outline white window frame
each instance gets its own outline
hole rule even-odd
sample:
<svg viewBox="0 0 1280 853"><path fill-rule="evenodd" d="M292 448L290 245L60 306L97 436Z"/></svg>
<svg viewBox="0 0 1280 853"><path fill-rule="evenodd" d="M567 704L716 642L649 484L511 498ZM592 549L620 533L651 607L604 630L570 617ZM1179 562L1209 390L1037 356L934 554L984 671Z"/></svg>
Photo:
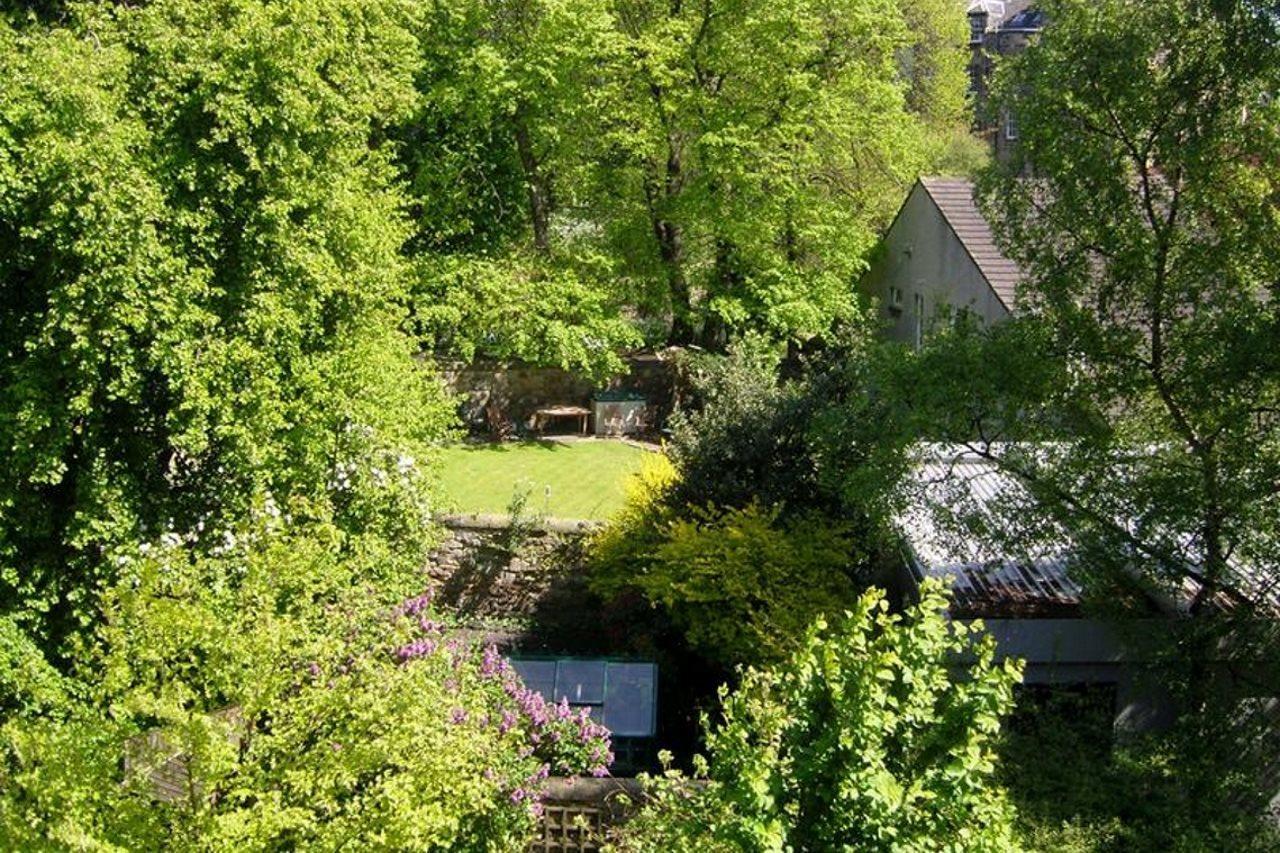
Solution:
<svg viewBox="0 0 1280 853"><path fill-rule="evenodd" d="M1011 141L1015 141L1019 138L1017 118L1012 111L1006 111L1004 119L1004 135L1006 140Z"/></svg>
<svg viewBox="0 0 1280 853"><path fill-rule="evenodd" d="M983 42L988 22L988 14L984 11L977 11L969 13L970 31L970 44L980 44Z"/></svg>

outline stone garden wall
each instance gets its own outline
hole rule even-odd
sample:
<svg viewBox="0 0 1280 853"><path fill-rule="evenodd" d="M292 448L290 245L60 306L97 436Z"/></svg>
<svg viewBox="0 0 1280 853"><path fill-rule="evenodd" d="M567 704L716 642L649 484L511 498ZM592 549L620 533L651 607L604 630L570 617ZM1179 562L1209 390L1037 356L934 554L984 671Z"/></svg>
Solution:
<svg viewBox="0 0 1280 853"><path fill-rule="evenodd" d="M451 515L438 518L447 534L429 558L428 573L436 591L436 600L458 611L465 618L478 620L517 619L535 616L542 601L557 587L581 576L583 540L599 526L594 522L580 521L534 520L513 523L508 515Z"/></svg>
<svg viewBox="0 0 1280 853"><path fill-rule="evenodd" d="M578 652L596 654L607 651L610 639L599 631L600 601L589 592L585 578L585 548L588 537L600 526L595 521L513 520L506 515L449 515L438 519L447 532L428 560L427 571L439 603L456 610L464 623L483 635L484 640L528 651L549 650L557 653Z"/></svg>
<svg viewBox="0 0 1280 853"><path fill-rule="evenodd" d="M634 391L644 396L650 412L650 423L660 428L672 409L676 392L674 350L633 355L626 358L628 373L609 381L604 388L580 375L561 369L482 360L469 363L438 362L438 367L449 391L461 398L459 413L464 423L476 433L490 432L490 410L497 412L518 431L529 430L535 410L548 406L567 405L590 407L592 396L597 390L621 390Z"/></svg>

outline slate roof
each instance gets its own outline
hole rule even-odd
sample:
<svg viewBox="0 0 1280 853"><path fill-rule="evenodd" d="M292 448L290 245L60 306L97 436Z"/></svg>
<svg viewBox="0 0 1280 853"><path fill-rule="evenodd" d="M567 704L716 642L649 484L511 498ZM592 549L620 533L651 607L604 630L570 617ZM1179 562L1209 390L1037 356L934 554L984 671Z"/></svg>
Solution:
<svg viewBox="0 0 1280 853"><path fill-rule="evenodd" d="M1022 24L1014 23L1015 19L1022 21L1027 20L1026 16L1031 15L1037 16L1039 20L1043 21L1043 14L1031 8L1035 0L1007 0L993 10L992 19L992 28L1001 29L1007 26L1016 28L1034 26L1029 24ZM971 10L984 4L976 0L968 5ZM991 5L986 7L991 10Z"/></svg>
<svg viewBox="0 0 1280 853"><path fill-rule="evenodd" d="M920 179L920 183L960 241L1006 309L1013 312L1017 286L1023 276L1018 265L1003 254L996 244L990 225L978 209L973 197L974 189L972 183L963 179L938 177L925 177Z"/></svg>
<svg viewBox="0 0 1280 853"><path fill-rule="evenodd" d="M1012 14L1006 13L1006 17L999 27L999 31L1011 31L1015 30L1036 31L1043 30L1047 19L1046 15L1038 9L1030 8L1024 8Z"/></svg>

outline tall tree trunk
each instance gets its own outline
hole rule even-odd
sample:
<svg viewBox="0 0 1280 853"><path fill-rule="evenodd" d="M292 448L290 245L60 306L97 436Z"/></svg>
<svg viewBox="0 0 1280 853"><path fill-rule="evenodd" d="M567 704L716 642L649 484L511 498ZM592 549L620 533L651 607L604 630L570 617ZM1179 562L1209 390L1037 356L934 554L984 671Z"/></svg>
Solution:
<svg viewBox="0 0 1280 853"><path fill-rule="evenodd" d="M684 269L684 250L683 231L680 225L664 216L669 202L678 196L683 182L683 168L678 145L675 140L668 138L668 156L660 176L658 168L648 168L644 186L652 229L659 248L659 255L666 272L668 291L673 317L670 343L685 345L695 341L696 331L693 322L692 293Z"/></svg>
<svg viewBox="0 0 1280 853"><path fill-rule="evenodd" d="M714 294L731 295L741 292L745 280L740 267L737 262L736 249L732 242L722 237L716 239ZM720 352L727 348L729 330L721 317L713 313L708 313L701 333L701 345L708 350Z"/></svg>
<svg viewBox="0 0 1280 853"><path fill-rule="evenodd" d="M682 230L678 224L664 219L655 219L652 224L659 246L660 256L666 269L669 295L673 316L673 320L670 343L686 345L695 341L696 333L693 323L693 311L691 291L683 267L684 255Z"/></svg>
<svg viewBox="0 0 1280 853"><path fill-rule="evenodd" d="M550 207L550 194L549 179L541 167L541 162L534 151L524 107L519 107L513 118L515 139L528 193L530 218L533 230L535 249L542 254L550 251L549 225Z"/></svg>

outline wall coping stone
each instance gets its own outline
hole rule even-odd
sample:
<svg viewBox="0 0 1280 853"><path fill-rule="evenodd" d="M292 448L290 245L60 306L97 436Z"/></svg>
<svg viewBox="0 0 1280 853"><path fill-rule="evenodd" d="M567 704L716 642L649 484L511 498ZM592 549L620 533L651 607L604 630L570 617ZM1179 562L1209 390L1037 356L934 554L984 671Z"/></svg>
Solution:
<svg viewBox="0 0 1280 853"><path fill-rule="evenodd" d="M544 800L559 803L599 803L619 794L626 795L634 801L643 796L643 788L637 779L629 777L612 777L598 778L582 776L576 777L558 777L554 776L547 779L543 791Z"/></svg>
<svg viewBox="0 0 1280 853"><path fill-rule="evenodd" d="M449 513L436 515L435 520L443 526L452 530L506 530L512 528L513 520L509 514L481 513L460 514ZM588 534L601 529L604 525L600 521L580 519L540 518L535 517L528 520L527 524L531 530L547 533L576 534Z"/></svg>

